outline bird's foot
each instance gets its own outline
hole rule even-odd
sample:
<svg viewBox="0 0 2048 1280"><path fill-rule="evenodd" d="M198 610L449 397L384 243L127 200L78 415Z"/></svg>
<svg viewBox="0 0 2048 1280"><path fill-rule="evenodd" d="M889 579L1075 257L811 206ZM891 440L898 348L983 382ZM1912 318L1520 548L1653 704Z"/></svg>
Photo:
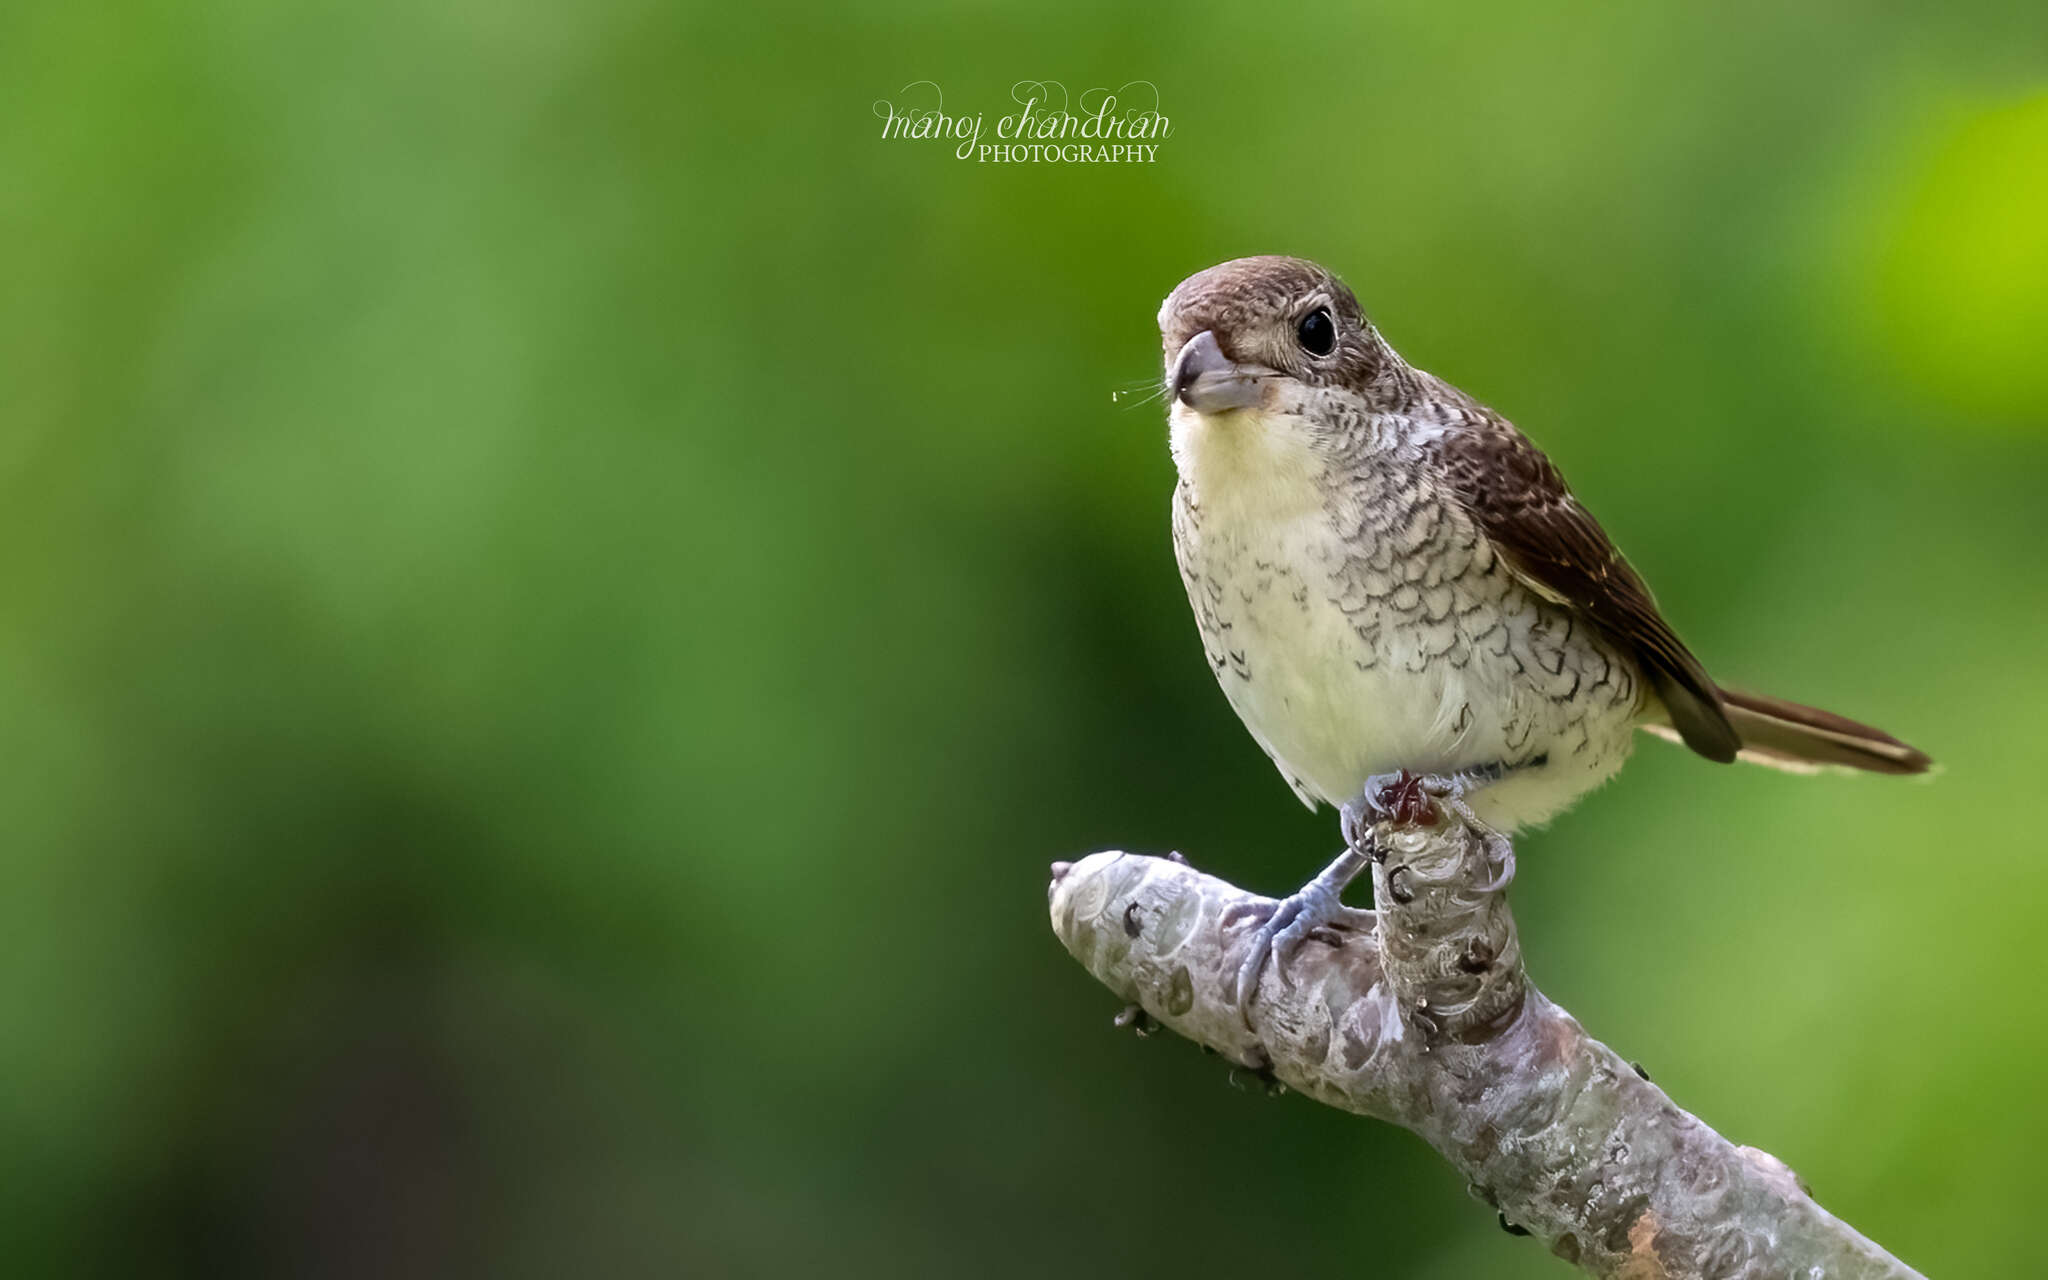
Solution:
<svg viewBox="0 0 2048 1280"><path fill-rule="evenodd" d="M1512 842L1505 834L1468 816L1464 819L1480 835L1486 851L1488 869L1494 874L1488 883L1475 887L1479 894L1492 894L1504 889L1516 878L1516 855Z"/></svg>
<svg viewBox="0 0 2048 1280"><path fill-rule="evenodd" d="M1363 831L1381 820L1409 826L1434 826L1438 820L1434 797L1461 794L1471 785L1463 775L1420 775L1403 771L1369 776L1358 798L1341 808L1340 814L1349 829ZM1355 848L1360 842L1347 830L1347 838Z"/></svg>
<svg viewBox="0 0 2048 1280"><path fill-rule="evenodd" d="M1486 849L1488 868L1495 878L1477 888L1480 893L1494 893L1506 887L1514 878L1516 866L1514 848L1507 836L1478 818L1467 798L1476 789L1499 779L1506 770L1499 765L1445 774L1416 774L1406 771L1369 776L1359 798L1339 809L1346 841L1355 849L1370 839L1370 827L1380 819L1400 825L1431 827L1439 822L1439 804L1479 835Z"/></svg>
<svg viewBox="0 0 2048 1280"><path fill-rule="evenodd" d="M1299 891L1282 900L1254 935L1237 975L1236 996L1240 1011L1249 1027L1249 1011L1264 967L1270 958L1284 985L1293 986L1286 967L1293 953L1318 930L1339 922L1346 909L1341 899L1344 890L1367 866L1370 854L1355 846L1348 849Z"/></svg>

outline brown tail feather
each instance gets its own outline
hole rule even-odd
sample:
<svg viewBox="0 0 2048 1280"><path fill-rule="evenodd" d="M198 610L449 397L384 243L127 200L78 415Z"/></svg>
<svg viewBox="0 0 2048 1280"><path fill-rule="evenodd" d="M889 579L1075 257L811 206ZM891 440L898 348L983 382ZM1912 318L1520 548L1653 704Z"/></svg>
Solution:
<svg viewBox="0 0 2048 1280"><path fill-rule="evenodd" d="M1744 744L1739 758L1795 771L1809 771L1830 766L1888 774L1920 774L1931 769L1931 759L1919 750L1875 728L1826 711L1768 697L1720 689L1722 708Z"/></svg>

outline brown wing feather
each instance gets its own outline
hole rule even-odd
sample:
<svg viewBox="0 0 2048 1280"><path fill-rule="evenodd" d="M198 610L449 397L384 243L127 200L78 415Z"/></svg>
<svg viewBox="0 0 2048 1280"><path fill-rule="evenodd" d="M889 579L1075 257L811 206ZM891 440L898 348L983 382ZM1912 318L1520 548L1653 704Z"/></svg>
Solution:
<svg viewBox="0 0 2048 1280"><path fill-rule="evenodd" d="M1687 747L1720 763L1734 760L1741 743L1720 705L1715 684L1662 617L1648 589L1589 512L1581 507L1549 459L1508 422L1476 406L1466 421L1448 429L1435 446L1454 493L1512 568L1542 593L1560 601L1637 657Z"/></svg>

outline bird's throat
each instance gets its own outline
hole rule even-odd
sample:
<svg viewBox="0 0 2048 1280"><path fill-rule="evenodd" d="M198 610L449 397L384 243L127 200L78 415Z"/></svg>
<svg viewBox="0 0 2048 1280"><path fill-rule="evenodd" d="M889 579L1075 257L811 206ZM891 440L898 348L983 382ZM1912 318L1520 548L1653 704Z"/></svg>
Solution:
<svg viewBox="0 0 2048 1280"><path fill-rule="evenodd" d="M1248 408L1219 414L1202 414L1184 405L1175 405L1171 423L1171 450L1179 473L1205 511L1229 523L1287 522L1323 509L1328 484L1325 461L1316 452L1307 425L1295 416Z"/></svg>

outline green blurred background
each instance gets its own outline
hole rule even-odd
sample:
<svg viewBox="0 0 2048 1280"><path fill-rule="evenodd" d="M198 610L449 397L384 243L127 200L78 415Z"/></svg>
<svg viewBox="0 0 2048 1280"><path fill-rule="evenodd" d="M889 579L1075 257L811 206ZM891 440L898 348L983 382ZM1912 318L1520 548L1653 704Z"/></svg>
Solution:
<svg viewBox="0 0 2048 1280"><path fill-rule="evenodd" d="M1507 1235L1423 1144L1391 1128L1226 1087L1224 1068L1183 1043L1111 1032L1115 1002L1061 952L1043 913L1046 863L1102 846L1165 850L1268 892L1292 888L1335 848L1334 818L1302 812L1212 686L1170 560L1163 414L1110 396L1157 376L1156 302L1184 274L1246 252L1305 253L1340 270L1403 353L1503 409L1555 454L1718 675L1881 722L1944 761L1932 785L1721 770L1649 743L1622 782L1524 843L1516 902L1537 981L1703 1118L1790 1161L1826 1204L1932 1275L2022 1274L2039 1265L2048 668L2048 18L2039 4L1597 5L1184 6L1126 17L1059 2L1000 12L898 2L851 14L643 3L162 3L0 7L0 1251L10 1274L1239 1276L1277 1265L1400 1277L1557 1276L1565 1267ZM880 140L871 104L922 78L991 118L1027 76L1081 89L1152 80L1175 130L1152 167L976 166L935 144Z"/></svg>

